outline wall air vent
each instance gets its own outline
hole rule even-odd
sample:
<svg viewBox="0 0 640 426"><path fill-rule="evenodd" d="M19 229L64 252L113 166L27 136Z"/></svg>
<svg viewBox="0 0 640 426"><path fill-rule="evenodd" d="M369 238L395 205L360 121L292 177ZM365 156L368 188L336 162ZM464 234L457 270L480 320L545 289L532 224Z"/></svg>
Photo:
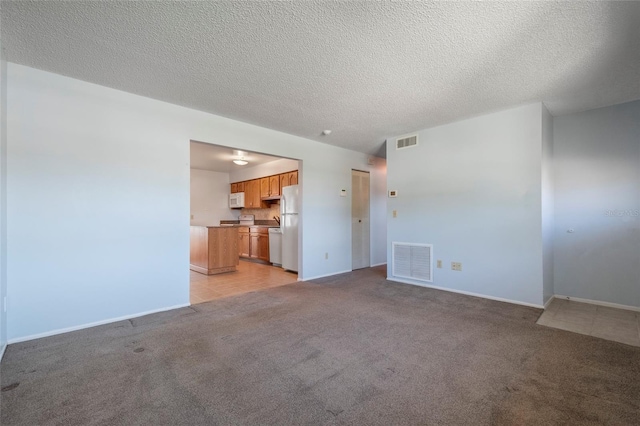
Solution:
<svg viewBox="0 0 640 426"><path fill-rule="evenodd" d="M432 257L433 245L429 244L417 244L392 242L392 276L400 278L408 278L428 282L433 282L432 275L433 270L432 263Z"/></svg>
<svg viewBox="0 0 640 426"><path fill-rule="evenodd" d="M396 140L396 149L402 149L412 147L417 145L418 143L418 136L416 135L413 135L402 138Z"/></svg>

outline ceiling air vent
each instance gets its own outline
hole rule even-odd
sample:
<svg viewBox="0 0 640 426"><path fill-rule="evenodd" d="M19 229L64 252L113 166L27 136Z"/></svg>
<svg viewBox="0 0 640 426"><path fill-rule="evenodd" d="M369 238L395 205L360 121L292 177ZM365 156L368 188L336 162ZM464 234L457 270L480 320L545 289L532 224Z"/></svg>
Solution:
<svg viewBox="0 0 640 426"><path fill-rule="evenodd" d="M412 135L399 139L396 140L396 149L400 149L412 147L417 145L418 143L418 136L416 135Z"/></svg>
<svg viewBox="0 0 640 426"><path fill-rule="evenodd" d="M400 278L408 278L428 282L432 282L432 255L433 245L429 244L416 244L392 242L392 276Z"/></svg>

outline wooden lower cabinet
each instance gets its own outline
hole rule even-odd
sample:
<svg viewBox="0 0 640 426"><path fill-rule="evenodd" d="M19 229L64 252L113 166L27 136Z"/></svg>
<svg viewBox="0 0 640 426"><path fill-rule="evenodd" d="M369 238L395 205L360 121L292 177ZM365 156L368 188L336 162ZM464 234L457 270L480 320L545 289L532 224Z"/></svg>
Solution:
<svg viewBox="0 0 640 426"><path fill-rule="evenodd" d="M240 227L239 236L239 253L240 257L256 259L269 262L269 243L268 228L256 227Z"/></svg>
<svg viewBox="0 0 640 426"><path fill-rule="evenodd" d="M269 247L269 243L268 228L267 233L262 235L262 233L258 234L257 243L257 248L258 252L257 254L257 258L266 262L269 262L270 258Z"/></svg>
<svg viewBox="0 0 640 426"><path fill-rule="evenodd" d="M239 235L239 241L238 248L240 257L250 257L250 248L249 227L240 227L238 235Z"/></svg>
<svg viewBox="0 0 640 426"><path fill-rule="evenodd" d="M248 257L255 258L259 258L259 234L255 233L250 233L250 256Z"/></svg>
<svg viewBox="0 0 640 426"><path fill-rule="evenodd" d="M233 227L218 227L190 226L190 269L197 272L210 275L228 272L236 271L239 260L238 253L238 229Z"/></svg>

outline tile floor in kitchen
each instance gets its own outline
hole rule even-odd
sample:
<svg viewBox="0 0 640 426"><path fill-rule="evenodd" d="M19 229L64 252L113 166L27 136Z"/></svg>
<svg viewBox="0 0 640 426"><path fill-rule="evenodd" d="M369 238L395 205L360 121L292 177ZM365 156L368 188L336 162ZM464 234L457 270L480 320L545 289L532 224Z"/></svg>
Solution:
<svg viewBox="0 0 640 426"><path fill-rule="evenodd" d="M240 260L237 271L228 273L207 276L190 270L190 303L196 304L220 298L293 283L297 282L297 273L284 271L282 268L269 265L244 260Z"/></svg>
<svg viewBox="0 0 640 426"><path fill-rule="evenodd" d="M553 299L550 304L538 320L537 324L601 338L640 347L640 312L607 307L561 299Z"/></svg>

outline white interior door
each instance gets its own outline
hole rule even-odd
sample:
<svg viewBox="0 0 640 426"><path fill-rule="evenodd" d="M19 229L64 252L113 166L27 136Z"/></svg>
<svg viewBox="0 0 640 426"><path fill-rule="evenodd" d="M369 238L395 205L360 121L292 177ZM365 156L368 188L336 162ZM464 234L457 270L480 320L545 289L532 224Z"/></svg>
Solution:
<svg viewBox="0 0 640 426"><path fill-rule="evenodd" d="M352 170L352 269L360 269L370 266L370 176L368 172Z"/></svg>

